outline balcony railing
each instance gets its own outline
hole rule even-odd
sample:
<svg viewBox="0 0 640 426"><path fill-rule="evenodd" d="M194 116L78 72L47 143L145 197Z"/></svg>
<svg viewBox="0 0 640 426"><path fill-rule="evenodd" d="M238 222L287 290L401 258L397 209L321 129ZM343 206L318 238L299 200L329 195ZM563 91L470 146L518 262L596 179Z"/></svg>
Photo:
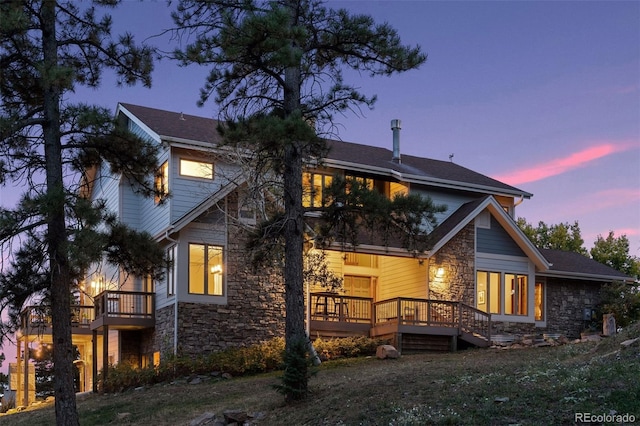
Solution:
<svg viewBox="0 0 640 426"><path fill-rule="evenodd" d="M99 294L95 300L96 318L101 316L127 318L153 318L154 314L154 308L153 304L154 298L154 293L148 293L128 291L106 291Z"/></svg>
<svg viewBox="0 0 640 426"><path fill-rule="evenodd" d="M21 313L21 329L25 332L30 332L37 329L41 330L52 327L51 306L45 305L32 305L23 309ZM86 328L90 328L90 323L94 320L95 311L93 306L85 305L71 305L71 323L73 327Z"/></svg>

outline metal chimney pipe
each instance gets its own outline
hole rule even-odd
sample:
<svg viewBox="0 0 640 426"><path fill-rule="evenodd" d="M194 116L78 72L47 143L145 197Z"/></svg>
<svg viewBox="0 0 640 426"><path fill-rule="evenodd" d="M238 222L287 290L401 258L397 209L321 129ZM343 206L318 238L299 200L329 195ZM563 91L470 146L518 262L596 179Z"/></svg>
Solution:
<svg viewBox="0 0 640 426"><path fill-rule="evenodd" d="M391 122L391 129L393 133L393 152L392 161L399 163L401 162L400 149L400 138L401 120L397 119L393 119Z"/></svg>

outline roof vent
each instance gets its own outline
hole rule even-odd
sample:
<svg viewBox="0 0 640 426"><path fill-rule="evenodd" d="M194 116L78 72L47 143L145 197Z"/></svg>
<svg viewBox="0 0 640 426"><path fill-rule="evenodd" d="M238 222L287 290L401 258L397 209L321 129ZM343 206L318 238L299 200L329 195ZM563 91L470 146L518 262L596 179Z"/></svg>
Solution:
<svg viewBox="0 0 640 426"><path fill-rule="evenodd" d="M391 122L391 129L393 133L393 152L392 161L399 163L401 162L400 153L400 138L401 120L397 119L393 119Z"/></svg>

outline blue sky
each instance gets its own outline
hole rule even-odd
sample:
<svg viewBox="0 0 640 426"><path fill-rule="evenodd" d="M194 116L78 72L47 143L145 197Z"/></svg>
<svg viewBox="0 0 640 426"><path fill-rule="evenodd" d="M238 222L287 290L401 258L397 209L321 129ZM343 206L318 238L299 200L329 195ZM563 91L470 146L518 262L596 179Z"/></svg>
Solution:
<svg viewBox="0 0 640 426"><path fill-rule="evenodd" d="M640 2L593 1L585 2L515 2L353 1L328 1L328 5L368 14L397 28L405 44L419 44L430 57L420 69L389 77L370 78L351 71L348 79L365 93L379 96L374 110L337 118L340 139L379 146L391 147L390 119L402 119L401 149L403 153L445 160L453 153L453 162L507 182L535 195L518 207L517 214L533 223L579 222L588 249L599 234L606 236L610 230L629 236L632 254L640 256ZM156 65L153 88L133 87L115 88L113 77L106 75L99 90L79 89L71 98L112 108L120 101L216 118L217 109L213 102L199 109L195 104L207 70L199 67L180 68L168 61ZM140 42L145 39L161 47L171 48L169 37L148 38L171 26L169 10L164 2L140 2L129 0L113 12L115 32L131 31ZM13 187L0 188L0 203L9 206L17 191Z"/></svg>
<svg viewBox="0 0 640 426"><path fill-rule="evenodd" d="M349 72L350 82L359 86L364 93L379 96L374 110L337 118L341 140L391 148L390 119L402 119L401 152L448 161L450 153L457 164L502 180L535 195L518 206L516 214L535 224L540 220L550 224L579 221L586 248L590 248L598 235L606 236L610 230L629 236L632 254L640 257L640 1L538 2L329 1L329 6L339 6L370 15L397 28L405 44L419 44L429 56L427 62L418 70L395 76L372 79ZM118 101L215 118L218 111L213 103L199 109L195 104L207 70L198 67L180 68L168 61L156 65L153 88L114 88L114 78L106 75L100 90L78 90L70 99L115 108ZM130 30L141 41L172 25L166 3L127 1L113 13L115 31ZM0 186L0 204L10 206L20 189ZM148 40L160 46L170 46L168 36Z"/></svg>

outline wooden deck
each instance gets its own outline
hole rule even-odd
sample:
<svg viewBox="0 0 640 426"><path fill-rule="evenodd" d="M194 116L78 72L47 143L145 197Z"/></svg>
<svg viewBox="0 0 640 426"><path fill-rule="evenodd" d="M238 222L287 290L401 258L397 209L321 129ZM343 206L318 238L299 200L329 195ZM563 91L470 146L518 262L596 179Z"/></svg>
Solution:
<svg viewBox="0 0 640 426"><path fill-rule="evenodd" d="M374 303L370 298L351 297L328 293L312 293L310 299L311 304L310 325L311 337L341 337L359 335L387 338L396 345L402 347L403 335L405 341L414 341L416 347L429 347L427 336L443 336L430 340L437 341L440 346L442 341L447 340L451 349L456 349L458 339L480 347L488 346L490 342L490 315L484 312L460 302L409 298L395 298Z"/></svg>

